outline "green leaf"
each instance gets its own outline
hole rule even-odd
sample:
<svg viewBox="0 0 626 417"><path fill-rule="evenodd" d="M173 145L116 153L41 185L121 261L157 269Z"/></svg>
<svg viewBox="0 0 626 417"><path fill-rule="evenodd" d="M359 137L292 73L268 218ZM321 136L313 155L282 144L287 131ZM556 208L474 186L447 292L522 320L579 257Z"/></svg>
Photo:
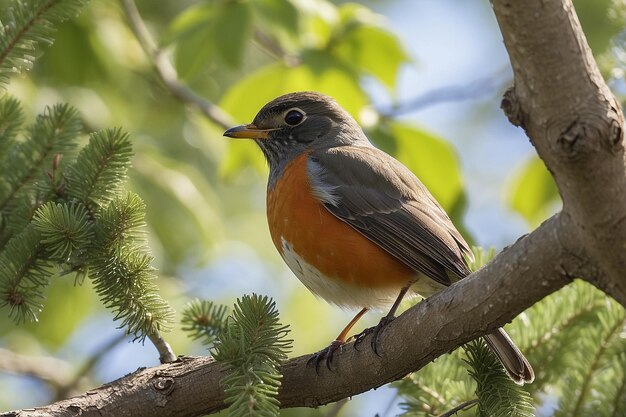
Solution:
<svg viewBox="0 0 626 417"><path fill-rule="evenodd" d="M360 26L351 30L344 36L333 50L336 55L360 72L364 72L375 77L391 90L395 88L398 72L401 65L409 61L409 57L396 36L384 29L373 26Z"/></svg>
<svg viewBox="0 0 626 417"><path fill-rule="evenodd" d="M183 79L190 79L197 75L200 71L208 66L211 58L215 51L215 45L213 41L213 37L214 31L213 26L215 13L214 6L207 4L202 4L184 10L173 22L164 38L164 43L168 44L175 42L176 46L174 57L174 64L178 72L179 77Z"/></svg>
<svg viewBox="0 0 626 417"><path fill-rule="evenodd" d="M239 67L243 60L244 55L252 33L252 16L250 4L248 2L236 1L231 1L226 3L219 9L214 22L214 41L218 52L228 66L235 68Z"/></svg>
<svg viewBox="0 0 626 417"><path fill-rule="evenodd" d="M530 226L535 226L552 214L558 206L560 200L557 188L552 177L541 160L537 157L533 156L526 163L520 172L514 177L509 188L512 191L509 197L509 206L523 216Z"/></svg>
<svg viewBox="0 0 626 417"><path fill-rule="evenodd" d="M175 64L180 77L184 79L190 79L196 76L203 70L212 65L213 58L218 58L229 67L236 68L241 65L252 34L252 11L249 3L240 1L229 1L218 5L206 4L190 8L182 12L174 21L165 37L165 43L176 42Z"/></svg>
<svg viewBox="0 0 626 417"><path fill-rule="evenodd" d="M611 6L620 2L612 0L575 0L574 3L576 11L588 42L595 56L604 52L609 48L611 39L621 31L624 26L623 21L611 18L610 13Z"/></svg>
<svg viewBox="0 0 626 417"><path fill-rule="evenodd" d="M300 14L298 10L290 0L257 0L252 3L255 19L263 32L267 32L274 36L279 42L282 45L294 46L302 30L301 25Z"/></svg>
<svg viewBox="0 0 626 417"><path fill-rule="evenodd" d="M354 73L342 63L331 56L322 52L308 50L303 53L304 64L296 67L290 67L281 63L272 64L265 66L243 78L226 92L220 104L230 115L243 122L250 122L256 114L266 103L283 94L298 91L315 90L332 96L349 112L356 118L367 101L364 93L358 83L354 78Z"/></svg>
<svg viewBox="0 0 626 417"><path fill-rule="evenodd" d="M444 208L453 218L458 216L464 207L464 194L462 178L460 168L454 148L444 140L411 125L394 122L380 125L369 133L371 139L388 152L392 154L414 172Z"/></svg>
<svg viewBox="0 0 626 417"><path fill-rule="evenodd" d="M173 20L164 36L161 42L167 45L191 34L203 27L206 27L214 15L214 6L208 3L202 3L193 5L185 9Z"/></svg>

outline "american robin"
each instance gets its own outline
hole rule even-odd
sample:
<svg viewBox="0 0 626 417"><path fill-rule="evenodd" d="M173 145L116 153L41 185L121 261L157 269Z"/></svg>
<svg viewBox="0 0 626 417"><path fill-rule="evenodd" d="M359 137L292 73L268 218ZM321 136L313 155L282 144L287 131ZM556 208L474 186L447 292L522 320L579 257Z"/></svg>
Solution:
<svg viewBox="0 0 626 417"><path fill-rule="evenodd" d="M308 289L328 302L343 307L361 309L329 347L316 356L316 363L324 356L329 368L333 352L348 340L348 334L354 325L369 309L391 307L388 313L373 330L372 347L377 354L377 337L384 325L393 319L398 306L408 291L427 297L470 274L465 258L473 257L469 247L442 208L418 178L400 162L372 145L357 122L330 97L314 92L297 92L278 97L264 106L250 124L234 127L223 133L227 137L253 139L266 157L270 170L267 191L267 217L272 240L285 262ZM530 364L503 329L499 328L493 333L485 336L485 340L500 360L510 377L518 384L534 381L534 374Z"/></svg>

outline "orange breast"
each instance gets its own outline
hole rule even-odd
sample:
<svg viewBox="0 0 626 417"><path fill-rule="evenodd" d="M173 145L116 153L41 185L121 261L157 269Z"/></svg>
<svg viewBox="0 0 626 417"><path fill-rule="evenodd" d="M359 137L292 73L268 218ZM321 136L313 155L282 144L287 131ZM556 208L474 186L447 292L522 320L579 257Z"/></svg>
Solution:
<svg viewBox="0 0 626 417"><path fill-rule="evenodd" d="M414 271L344 222L333 215L312 195L307 172L307 155L302 155L293 160L285 169L281 178L268 193L267 212L270 231L274 244L290 267L307 286L312 289L298 273L287 258L285 252L286 245L301 258L319 271L306 279L325 280L335 281L344 290L354 287L364 289L397 291L416 279ZM331 300L319 290L318 295L336 304L343 304L335 300Z"/></svg>

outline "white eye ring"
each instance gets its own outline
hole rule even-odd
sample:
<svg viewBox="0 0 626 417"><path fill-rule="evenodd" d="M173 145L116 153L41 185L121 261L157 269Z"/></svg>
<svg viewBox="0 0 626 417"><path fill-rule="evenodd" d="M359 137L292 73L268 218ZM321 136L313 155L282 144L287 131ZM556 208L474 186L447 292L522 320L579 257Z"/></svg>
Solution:
<svg viewBox="0 0 626 417"><path fill-rule="evenodd" d="M285 112L283 118L286 124L290 126L297 126L303 122L306 118L305 113L301 109L297 108L291 108Z"/></svg>

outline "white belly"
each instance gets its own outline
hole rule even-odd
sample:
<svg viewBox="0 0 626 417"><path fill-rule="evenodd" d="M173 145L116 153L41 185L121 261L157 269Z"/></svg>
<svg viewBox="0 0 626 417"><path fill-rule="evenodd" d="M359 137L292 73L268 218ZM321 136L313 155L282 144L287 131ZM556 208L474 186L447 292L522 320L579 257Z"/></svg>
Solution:
<svg viewBox="0 0 626 417"><path fill-rule="evenodd" d="M312 293L330 303L348 309L360 309L366 307L372 309L384 309L391 306L399 294L401 288L391 287L385 287L376 289L360 287L346 282L340 279L329 278L322 273L316 268L308 263L294 251L291 244L281 237L282 255L285 262L298 278Z"/></svg>

